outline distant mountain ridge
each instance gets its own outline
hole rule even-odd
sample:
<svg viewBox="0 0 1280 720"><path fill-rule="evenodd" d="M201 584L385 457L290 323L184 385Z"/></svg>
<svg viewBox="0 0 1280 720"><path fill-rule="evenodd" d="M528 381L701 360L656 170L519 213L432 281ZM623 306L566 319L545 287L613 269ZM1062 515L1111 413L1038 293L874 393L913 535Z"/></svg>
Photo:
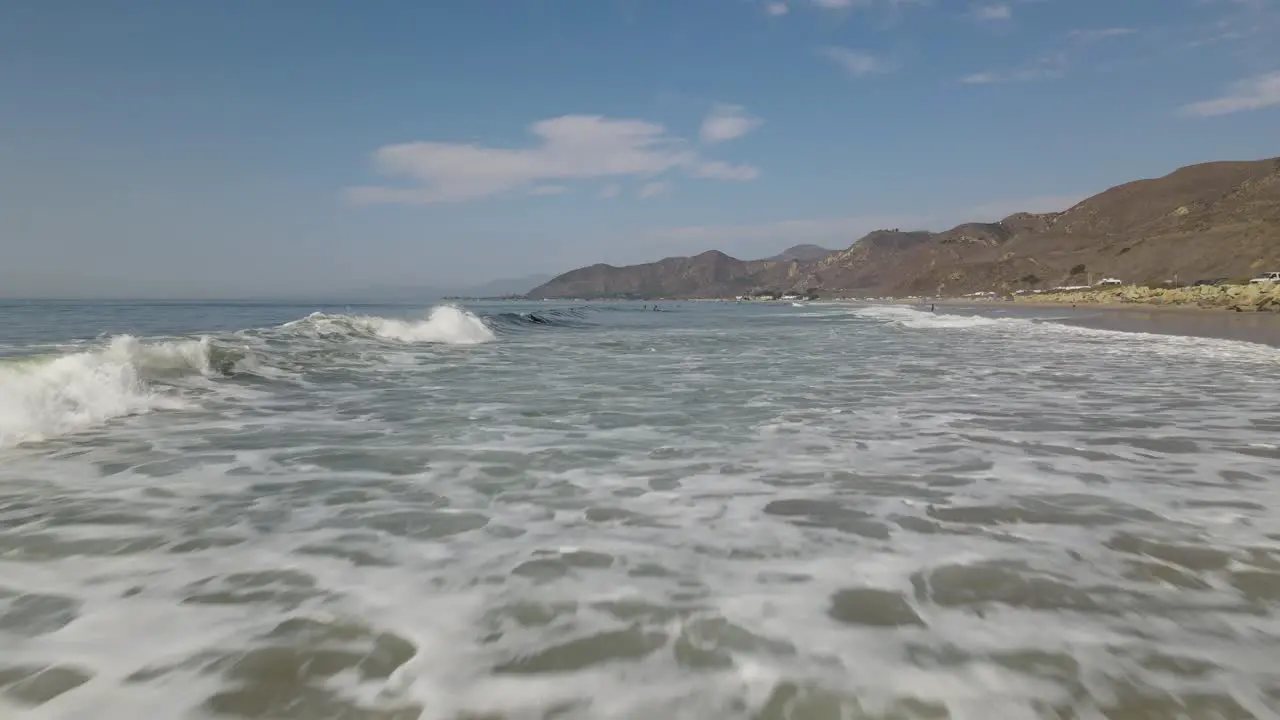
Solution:
<svg viewBox="0 0 1280 720"><path fill-rule="evenodd" d="M965 223L944 232L877 230L857 240L846 249L814 259L787 257L790 250L767 260L742 261L717 251L623 267L596 265L567 272L528 292L529 298L664 298L729 297L758 290L781 292L816 289L825 294L855 296L930 294L955 295L978 291L1008 291L1084 283L1107 276L1142 285L1213 278L1240 278L1280 268L1280 157L1254 161L1211 162L1184 167L1160 178L1139 180L1115 186L1062 211L1042 214L1018 213L994 223Z"/></svg>
<svg viewBox="0 0 1280 720"><path fill-rule="evenodd" d="M771 261L789 261L793 260L804 261L814 261L823 259L837 252L838 251L811 244L800 244L789 248L781 253L765 259Z"/></svg>

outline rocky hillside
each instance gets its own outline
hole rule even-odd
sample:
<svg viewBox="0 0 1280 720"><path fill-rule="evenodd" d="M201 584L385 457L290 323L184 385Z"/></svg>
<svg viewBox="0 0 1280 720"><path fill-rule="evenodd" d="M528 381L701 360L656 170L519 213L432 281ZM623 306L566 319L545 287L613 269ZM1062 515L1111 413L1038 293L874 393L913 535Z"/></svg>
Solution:
<svg viewBox="0 0 1280 720"><path fill-rule="evenodd" d="M801 244L789 248L781 253L766 259L774 262L799 261L815 261L823 259L837 252L837 251L811 244Z"/></svg>
<svg viewBox="0 0 1280 720"><path fill-rule="evenodd" d="M759 283L769 267L780 264L769 261L742 261L717 251L709 251L693 257L674 257L651 263L622 267L599 264L568 272L533 290L526 295L530 298L566 297L579 298L631 298L706 297L731 296L752 290Z"/></svg>
<svg viewBox="0 0 1280 720"><path fill-rule="evenodd" d="M1215 162L1185 167L1158 179L1141 180L1114 187L1059 213L1016 214L996 223L967 223L943 232L876 231L853 243L849 248L817 260L741 261L715 251L689 258L671 258L655 263L620 268L598 265L567 273L532 291L529 297L724 297L762 289L781 291L817 288L828 295L954 295L991 290L1000 292L1082 284L1111 276L1132 284L1155 285L1175 280L1182 283L1219 278L1245 278L1264 271L1280 270L1280 158L1247 162Z"/></svg>

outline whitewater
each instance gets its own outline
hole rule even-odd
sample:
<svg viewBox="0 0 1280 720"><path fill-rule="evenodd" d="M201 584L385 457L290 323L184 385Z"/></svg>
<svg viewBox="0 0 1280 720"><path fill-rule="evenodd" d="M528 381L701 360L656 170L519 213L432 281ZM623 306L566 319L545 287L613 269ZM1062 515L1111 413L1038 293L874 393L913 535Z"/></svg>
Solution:
<svg viewBox="0 0 1280 720"><path fill-rule="evenodd" d="M487 303L409 307L188 303L30 303L0 303L0 718L127 720L142 718L348 720L961 718L1280 718L1280 348L1231 340L1088 329L1047 311L931 313L915 307L844 303L615 303Z"/></svg>

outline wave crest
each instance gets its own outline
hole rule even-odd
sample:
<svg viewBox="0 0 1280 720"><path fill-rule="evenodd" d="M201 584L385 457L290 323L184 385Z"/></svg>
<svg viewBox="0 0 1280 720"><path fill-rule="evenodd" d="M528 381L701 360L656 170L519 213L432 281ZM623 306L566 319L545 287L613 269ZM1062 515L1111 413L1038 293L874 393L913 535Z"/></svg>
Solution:
<svg viewBox="0 0 1280 720"><path fill-rule="evenodd" d="M304 318L286 323L283 327L322 337L364 336L409 343L433 343L455 345L470 345L490 342L496 338L493 332L478 315L452 306L440 306L432 309L425 320L409 320L361 315L332 315L316 312Z"/></svg>
<svg viewBox="0 0 1280 720"><path fill-rule="evenodd" d="M216 375L213 347L208 338L147 344L131 336L116 336L103 348L52 356L13 358L0 362L0 447L41 440L98 425L113 418L165 409L186 407L183 399L153 386L151 382L162 378L196 374L206 376Z"/></svg>
<svg viewBox="0 0 1280 720"><path fill-rule="evenodd" d="M981 316L959 315L926 311L900 306L873 306L854 310L852 314L865 319L881 321L903 327L917 329L963 329L1001 325L1020 321L1007 318L990 318Z"/></svg>

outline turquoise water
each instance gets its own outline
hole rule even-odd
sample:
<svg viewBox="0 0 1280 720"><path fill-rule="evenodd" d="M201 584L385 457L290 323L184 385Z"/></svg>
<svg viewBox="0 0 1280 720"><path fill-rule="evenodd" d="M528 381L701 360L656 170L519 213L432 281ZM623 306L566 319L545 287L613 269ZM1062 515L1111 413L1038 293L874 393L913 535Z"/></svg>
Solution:
<svg viewBox="0 0 1280 720"><path fill-rule="evenodd" d="M872 305L663 303L659 313L638 304L485 304L434 308L247 304L0 304L0 715L39 718L1033 718L1274 717L1280 697L1280 446L1280 350L1241 342L1099 331L1021 317L948 315Z"/></svg>

